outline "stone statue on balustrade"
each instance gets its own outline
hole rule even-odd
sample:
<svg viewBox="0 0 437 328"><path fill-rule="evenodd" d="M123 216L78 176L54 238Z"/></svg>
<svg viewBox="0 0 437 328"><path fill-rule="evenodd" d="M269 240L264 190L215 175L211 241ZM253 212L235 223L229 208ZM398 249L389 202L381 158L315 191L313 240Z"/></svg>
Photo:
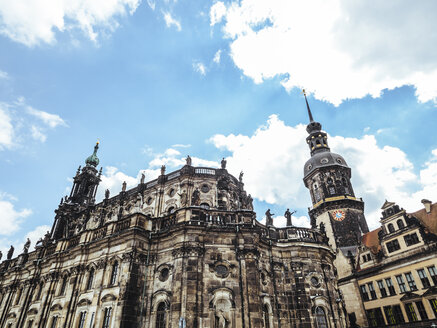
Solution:
<svg viewBox="0 0 437 328"><path fill-rule="evenodd" d="M25 254L27 254L29 250L31 243L30 239L28 237L27 240L25 244L24 243L23 252Z"/></svg>
<svg viewBox="0 0 437 328"><path fill-rule="evenodd" d="M191 166L192 164L192 160L190 156L188 155L186 159L186 165Z"/></svg>
<svg viewBox="0 0 437 328"><path fill-rule="evenodd" d="M11 260L14 252L14 248L12 244L7 254L7 260Z"/></svg>
<svg viewBox="0 0 437 328"><path fill-rule="evenodd" d="M226 162L225 158L224 157L221 161L221 167L222 169L226 169L227 160Z"/></svg>
<svg viewBox="0 0 437 328"><path fill-rule="evenodd" d="M265 214L266 216L266 226L273 226L273 220L272 216L275 215L270 212L270 209L268 209Z"/></svg>
<svg viewBox="0 0 437 328"><path fill-rule="evenodd" d="M290 211L287 207L286 213L285 211L284 216L286 219L286 226L292 226L292 215L297 212L295 211L290 212Z"/></svg>

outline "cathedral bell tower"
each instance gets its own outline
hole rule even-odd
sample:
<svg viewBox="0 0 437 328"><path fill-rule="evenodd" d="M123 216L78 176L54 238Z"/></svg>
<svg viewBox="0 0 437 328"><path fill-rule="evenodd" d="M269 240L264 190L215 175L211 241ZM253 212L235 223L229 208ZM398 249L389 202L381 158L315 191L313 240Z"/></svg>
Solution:
<svg viewBox="0 0 437 328"><path fill-rule="evenodd" d="M93 154L88 157L85 162L86 166L81 169L80 165L74 178L74 183L70 195L69 200L73 203L78 204L83 206L90 205L94 204L98 185L100 181L101 171L98 173L96 168L99 163L99 160L97 156L97 152L99 147L99 142L97 142L94 148Z"/></svg>
<svg viewBox="0 0 437 328"><path fill-rule="evenodd" d="M50 237L55 240L71 237L84 228L89 218L90 210L95 203L95 198L98 186L101 179L101 168L98 172L96 168L99 163L97 152L100 144L97 142L94 148L94 152L85 161L85 165L83 168L79 167L73 180L73 184L69 198L65 195L65 199L61 199L58 209L54 210L56 214Z"/></svg>
<svg viewBox="0 0 437 328"><path fill-rule="evenodd" d="M306 139L308 145L310 149L311 158L305 163L304 170L304 179L305 186L309 189L313 205L309 210L312 228L319 227L323 224L330 244L336 251L341 250L346 253L352 250L360 243L362 234L368 232L368 227L364 215L364 202L360 199L356 199L351 182L351 170L342 156L331 152L328 143L326 132L322 131L321 123L314 121L304 90L305 99L309 117L309 123L306 129L309 135Z"/></svg>

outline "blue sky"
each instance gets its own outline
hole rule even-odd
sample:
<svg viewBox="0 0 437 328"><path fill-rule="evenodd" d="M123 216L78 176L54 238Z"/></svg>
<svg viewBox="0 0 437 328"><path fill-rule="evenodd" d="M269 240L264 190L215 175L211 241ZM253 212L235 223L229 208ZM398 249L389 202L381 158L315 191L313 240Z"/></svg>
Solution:
<svg viewBox="0 0 437 328"><path fill-rule="evenodd" d="M0 249L4 252L11 243L22 244L27 234L34 240L52 224L59 199L70 191L72 176L92 150L97 138L101 143L99 157L105 173L99 193L108 187L112 193L120 192L123 180L133 187L142 171L152 180L163 163L172 171L180 166L188 153L193 157L195 165L217 165L222 157L227 157L229 170L236 175L243 169L246 188L255 198L255 208L260 220L268 207L279 216L289 207L297 210L295 222L304 226L310 200L302 181L303 165L310 155L305 142L307 117L301 87L307 88L314 116L329 134L331 150L343 155L352 168L355 193L365 200L367 218L372 229L378 226L379 208L387 197L411 211L420 208L422 198L432 199L437 193L437 141L436 137L437 62L436 3L424 1L419 5L401 1L387 1L383 7L369 8L364 0L352 4L341 1L309 1L304 3L289 1L141 1L133 0L97 1L60 1L56 9L41 0L18 0L10 3L0 2L0 199L1 218Z"/></svg>

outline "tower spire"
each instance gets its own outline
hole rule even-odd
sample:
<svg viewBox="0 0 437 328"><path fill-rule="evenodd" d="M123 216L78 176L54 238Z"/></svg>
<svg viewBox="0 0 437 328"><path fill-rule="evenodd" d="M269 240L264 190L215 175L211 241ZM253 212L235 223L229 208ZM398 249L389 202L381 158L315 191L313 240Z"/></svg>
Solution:
<svg viewBox="0 0 437 328"><path fill-rule="evenodd" d="M302 91L304 95L306 103L308 114L310 122L310 123L313 122L314 122L314 120L310 109L309 104L307 100L306 93L305 89L302 90Z"/></svg>

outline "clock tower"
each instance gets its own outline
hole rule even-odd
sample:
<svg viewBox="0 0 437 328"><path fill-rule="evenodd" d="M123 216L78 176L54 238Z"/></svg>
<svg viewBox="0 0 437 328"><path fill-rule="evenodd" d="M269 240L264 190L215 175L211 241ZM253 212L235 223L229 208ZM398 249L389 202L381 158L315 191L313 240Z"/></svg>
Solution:
<svg viewBox="0 0 437 328"><path fill-rule="evenodd" d="M354 256L356 248L360 243L362 234L369 232L364 215L364 202L355 196L351 181L351 170L343 157L330 151L326 132L322 131L321 123L314 121L304 90L306 104L310 121L306 129L309 135L306 140L310 150L311 157L304 165L304 185L309 189L313 205L309 210L312 228L324 226L331 247L338 252L342 251L343 255L347 256L350 250Z"/></svg>

